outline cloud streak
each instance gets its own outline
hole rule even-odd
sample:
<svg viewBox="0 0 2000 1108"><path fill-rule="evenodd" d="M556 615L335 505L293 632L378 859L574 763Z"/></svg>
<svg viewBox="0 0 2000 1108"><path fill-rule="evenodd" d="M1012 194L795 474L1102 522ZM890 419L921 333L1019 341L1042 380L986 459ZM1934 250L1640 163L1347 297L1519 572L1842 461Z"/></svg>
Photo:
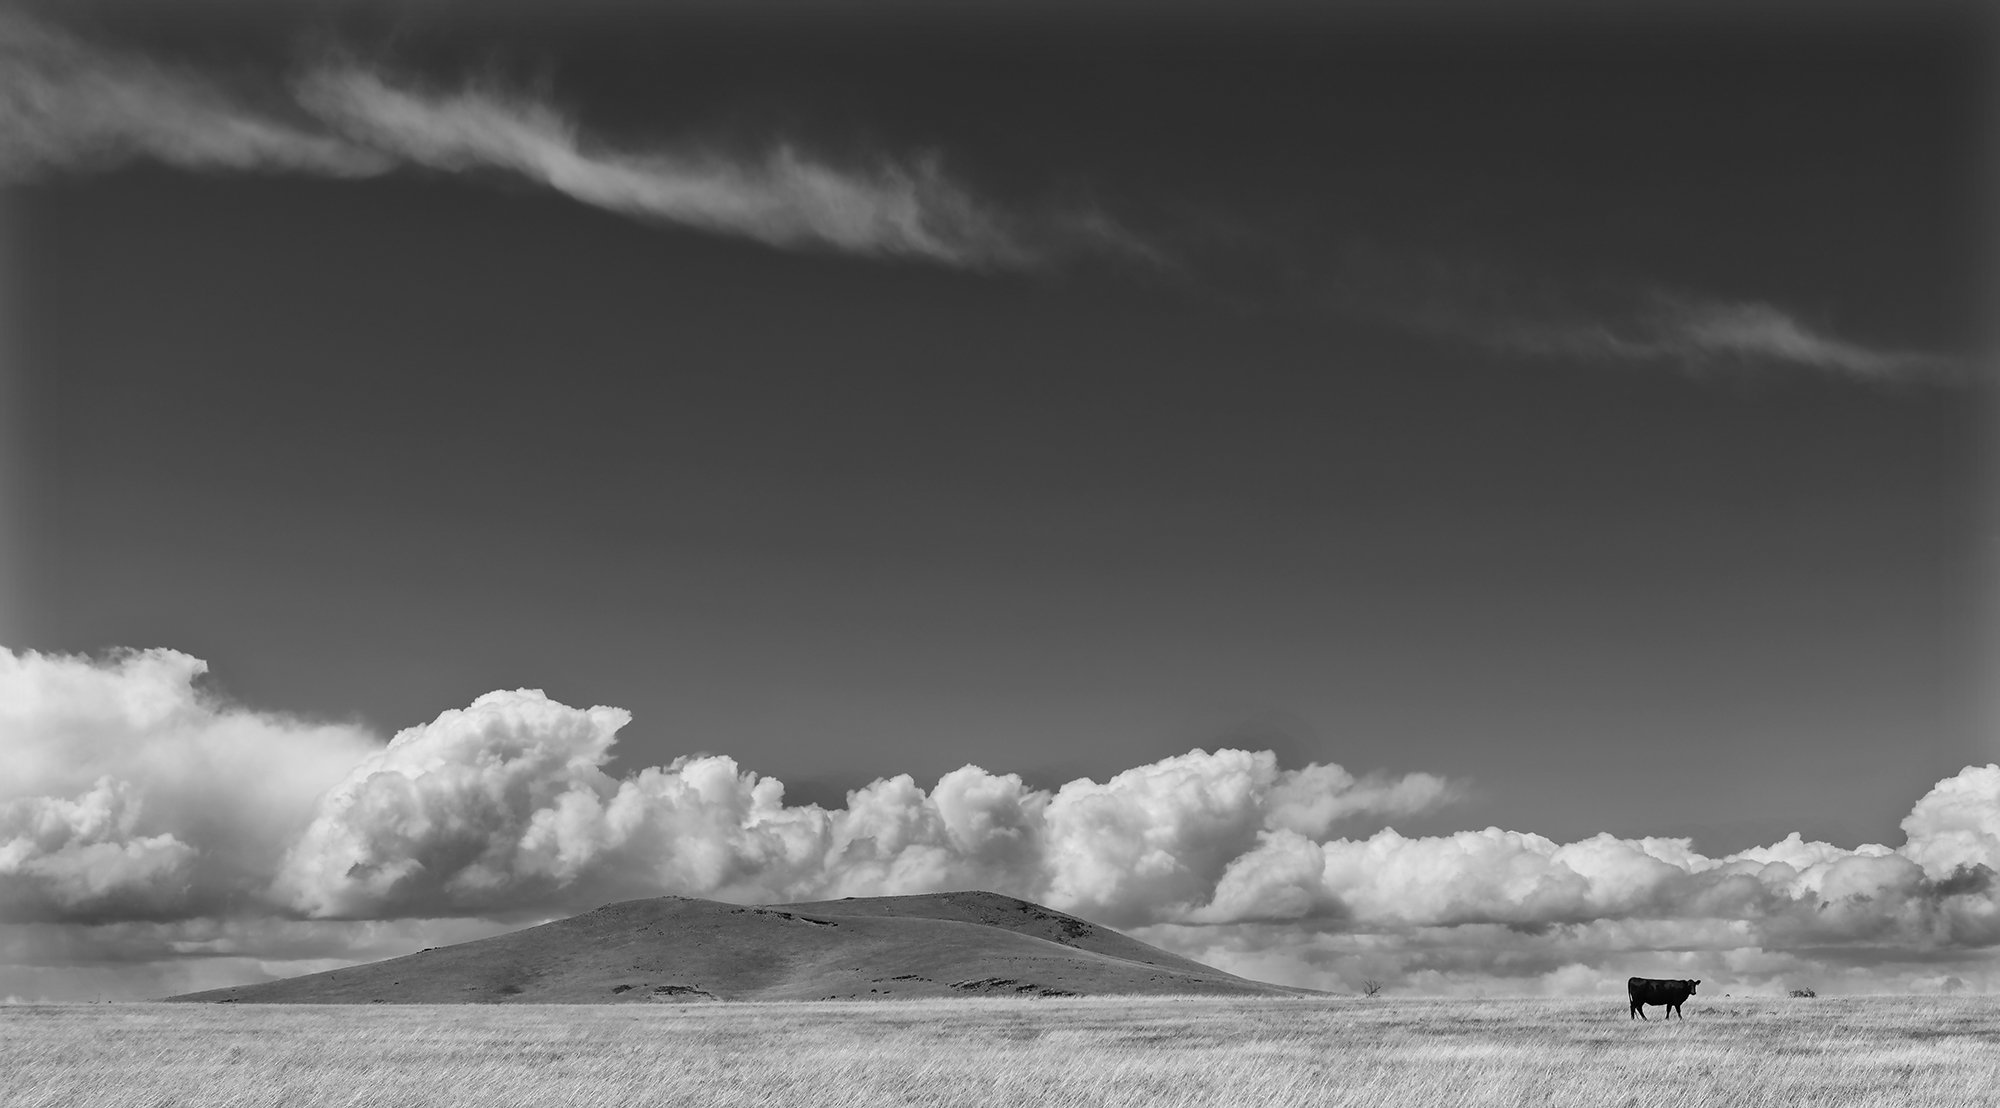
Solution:
<svg viewBox="0 0 2000 1108"><path fill-rule="evenodd" d="M290 172L349 177L379 174L393 167L392 159L312 126L309 120L285 118L275 107L263 107L198 72L159 63L142 56L95 46L16 14L0 13L0 164L0 179L28 179L51 173L102 170L139 160L151 160L188 170Z"/></svg>
<svg viewBox="0 0 2000 1108"><path fill-rule="evenodd" d="M685 142L612 142L548 101L489 83L425 81L348 59L329 61L262 84L98 45L20 15L0 14L0 181L104 170L147 160L197 172L255 172L366 179L398 172L505 175L635 220L752 240L775 248L912 260L969 270L1038 270L1082 255L1119 259L1203 285L1244 260L1212 258L1194 266L1095 207L1009 210L950 177L937 154L829 160L789 141L773 141L752 153ZM1493 267L1404 257L1356 246L1316 280L1315 305L1507 353L1577 360L1672 365L1699 372L1756 366L1792 366L1869 381L1953 380L1966 375L1964 360L1921 351L1878 348L1828 333L1767 302L1726 300L1646 287L1584 287ZM1265 275L1281 267L1261 256L1249 265Z"/></svg>
<svg viewBox="0 0 2000 1108"><path fill-rule="evenodd" d="M1330 272L1317 278L1314 295L1319 307L1339 315L1382 321L1406 330L1507 353L1598 363L1671 366L1693 373L1788 367L1874 382L1959 381L1970 372L1965 359L1924 351L1880 348L1830 334L1774 304L1753 300L1728 300L1628 281L1558 279L1531 269L1399 255L1389 251L1356 247L1340 255Z"/></svg>
<svg viewBox="0 0 2000 1108"><path fill-rule="evenodd" d="M1733 363L1756 363L1789 365L1873 381L1948 380L1962 376L1965 367L1956 358L1920 351L1876 349L1818 331L1775 306L1760 302L1725 302L1657 292L1645 297L1641 308L1595 320L1550 318L1513 320L1472 327L1482 341L1501 348L1574 357L1676 363L1694 369L1710 369Z"/></svg>
<svg viewBox="0 0 2000 1108"><path fill-rule="evenodd" d="M1504 980L1530 992L1582 988L1598 967L1644 963L1666 974L1751 983L1810 973L1822 980L1943 980L1939 966L1973 971L2000 941L2000 766L1971 767L1939 783L1910 809L1903 845L1845 848L1792 836L1771 846L1709 858L1684 839L1595 837L1568 843L1495 827L1413 839L1384 825L1449 803L1459 786L1431 773L1359 777L1333 764L1284 769L1270 752L1199 750L1051 790L969 765L925 788L903 774L854 790L842 808L786 804L783 783L720 756L687 757L615 778L604 769L629 715L617 707L572 708L533 690L496 691L383 741L354 727L312 724L224 703L202 692L203 662L175 651L150 649L98 658L0 651L0 756L13 772L0 782L0 951L28 966L84 957L151 963L159 980L190 980L179 960L225 958L239 975L363 950L566 914L618 898L679 894L753 903L983 887L1045 902L1245 973L1330 988L1367 976L1437 992Z"/></svg>
<svg viewBox="0 0 2000 1108"><path fill-rule="evenodd" d="M937 156L876 159L861 169L814 157L792 143L777 142L751 157L666 143L623 148L598 138L545 101L490 87L430 88L357 63L321 65L260 94L212 74L98 46L18 15L0 17L0 179L29 179L53 173L92 171L146 159L194 171L242 171L360 177L405 170L506 173L619 215L753 240L785 249L821 249L866 256L906 258L966 269L1027 269L1076 250L1133 254L1129 237L1096 212L1041 218L1006 214L947 177Z"/></svg>
<svg viewBox="0 0 2000 1108"><path fill-rule="evenodd" d="M711 152L621 151L590 140L577 124L543 103L490 90L425 91L396 85L379 73L352 67L316 71L299 82L299 102L349 140L409 164L450 173L484 168L509 171L589 205L640 218L747 237L778 247L822 246L857 254L915 257L957 266L1021 268L1035 263L1035 255L1003 230L1001 218L945 176L934 156L902 164L885 161L863 172L833 168L783 143L748 161Z"/></svg>

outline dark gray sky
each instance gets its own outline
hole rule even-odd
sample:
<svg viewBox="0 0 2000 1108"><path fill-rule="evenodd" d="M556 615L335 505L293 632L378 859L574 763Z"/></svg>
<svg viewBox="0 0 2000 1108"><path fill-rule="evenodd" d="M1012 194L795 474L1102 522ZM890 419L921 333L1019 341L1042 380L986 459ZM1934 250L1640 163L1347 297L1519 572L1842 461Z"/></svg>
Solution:
<svg viewBox="0 0 2000 1108"><path fill-rule="evenodd" d="M125 49L223 73L249 97L329 42L417 80L539 90L607 145L695 137L724 150L783 138L841 165L933 152L947 177L1056 245L1036 264L974 267L770 245L622 215L498 173L401 170L357 180L130 165L36 176L12 188L23 601L9 642L50 651L169 645L209 660L217 686L256 706L404 728L493 688L537 687L566 702L631 708L619 756L635 768L694 751L724 752L814 801L899 771L927 782L967 761L1050 785L1216 744L1471 781L1468 799L1402 830L1504 825L1552 835L1687 834L1717 853L1783 836L1883 842L1929 783L1997 752L1979 717L1978 590L1987 567L1978 350L1982 58L1951 20L1716 27L1695 21L1383 23L1282 13L1173 19L651 19L609 8L559 22L528 10L477 21L448 6L405 17L154 19L104 7L69 25ZM1074 231L1082 212L1117 227L1117 246Z"/></svg>

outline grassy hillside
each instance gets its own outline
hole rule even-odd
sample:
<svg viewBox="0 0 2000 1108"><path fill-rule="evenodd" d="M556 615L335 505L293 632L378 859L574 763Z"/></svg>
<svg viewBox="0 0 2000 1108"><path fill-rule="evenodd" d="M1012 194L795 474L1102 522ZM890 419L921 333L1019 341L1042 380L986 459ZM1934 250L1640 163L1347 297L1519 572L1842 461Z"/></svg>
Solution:
<svg viewBox="0 0 2000 1108"><path fill-rule="evenodd" d="M186 994L172 1000L228 1003L648 1003L717 1000L875 999L977 995L1059 996L1156 993L1282 995L1298 992L1238 978L1032 903L989 893L956 893L757 907L678 897L630 901L517 932L359 966L272 982Z"/></svg>
<svg viewBox="0 0 2000 1108"><path fill-rule="evenodd" d="M2000 998L1690 999L1685 1021L1628 1021L1622 995L1590 1000L1415 1000L1335 998L1126 998L610 1007L401 1007L110 1005L0 1007L0 1067L9 1108L151 1108L162 1104L374 1108L559 1104L576 1108L730 1108L788 1103L851 1108L898 1105L1276 1108L1365 1105L1381 1108L1683 1106L1987 1108L2000 1084Z"/></svg>
<svg viewBox="0 0 2000 1108"><path fill-rule="evenodd" d="M1077 949L1190 975L1216 975L1216 969L1151 946L1110 929L1025 900L982 891L821 901L777 906L783 910L820 915L925 918L977 924L1006 930Z"/></svg>

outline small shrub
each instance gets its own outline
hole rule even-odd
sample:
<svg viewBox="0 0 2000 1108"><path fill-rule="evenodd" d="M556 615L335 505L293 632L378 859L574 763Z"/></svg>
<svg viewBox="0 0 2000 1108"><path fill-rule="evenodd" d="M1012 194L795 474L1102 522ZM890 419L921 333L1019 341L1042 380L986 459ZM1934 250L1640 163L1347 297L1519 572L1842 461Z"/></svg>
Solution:
<svg viewBox="0 0 2000 1108"><path fill-rule="evenodd" d="M1362 995L1366 997L1375 997L1385 989L1385 984L1377 980L1369 979L1362 982L1361 989Z"/></svg>
<svg viewBox="0 0 2000 1108"><path fill-rule="evenodd" d="M1790 990L1790 997L1806 999L1814 998L1818 995L1815 990L1808 988Z"/></svg>

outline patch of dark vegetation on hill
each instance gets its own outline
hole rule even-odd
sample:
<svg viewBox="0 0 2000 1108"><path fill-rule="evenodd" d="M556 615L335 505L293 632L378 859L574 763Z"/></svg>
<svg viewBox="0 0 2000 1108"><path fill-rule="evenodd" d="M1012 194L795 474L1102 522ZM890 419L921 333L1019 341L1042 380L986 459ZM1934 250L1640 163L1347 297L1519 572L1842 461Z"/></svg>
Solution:
<svg viewBox="0 0 2000 1108"><path fill-rule="evenodd" d="M772 916L784 920L794 920L810 924L822 926L838 926L836 921L805 916L763 907L745 907L731 910L736 914L751 913L762 916Z"/></svg>
<svg viewBox="0 0 2000 1108"><path fill-rule="evenodd" d="M1309 991L1252 982L1156 948L1105 927L1023 900L982 891L747 907L678 896L621 902L537 927L379 962L295 978L175 996L176 1001L300 1003L644 1003L731 1000L886 999L979 995L1055 997L1124 994L1296 995Z"/></svg>
<svg viewBox="0 0 2000 1108"><path fill-rule="evenodd" d="M1073 992L1007 978L987 978L982 980L952 982L950 987L961 992L985 994L1002 993L1017 995L1048 996L1072 996L1079 995Z"/></svg>
<svg viewBox="0 0 2000 1108"><path fill-rule="evenodd" d="M637 991L652 999L696 998L717 999L713 994L694 986L681 984L668 984L650 985L643 983L625 983L614 986L609 991L614 995Z"/></svg>

